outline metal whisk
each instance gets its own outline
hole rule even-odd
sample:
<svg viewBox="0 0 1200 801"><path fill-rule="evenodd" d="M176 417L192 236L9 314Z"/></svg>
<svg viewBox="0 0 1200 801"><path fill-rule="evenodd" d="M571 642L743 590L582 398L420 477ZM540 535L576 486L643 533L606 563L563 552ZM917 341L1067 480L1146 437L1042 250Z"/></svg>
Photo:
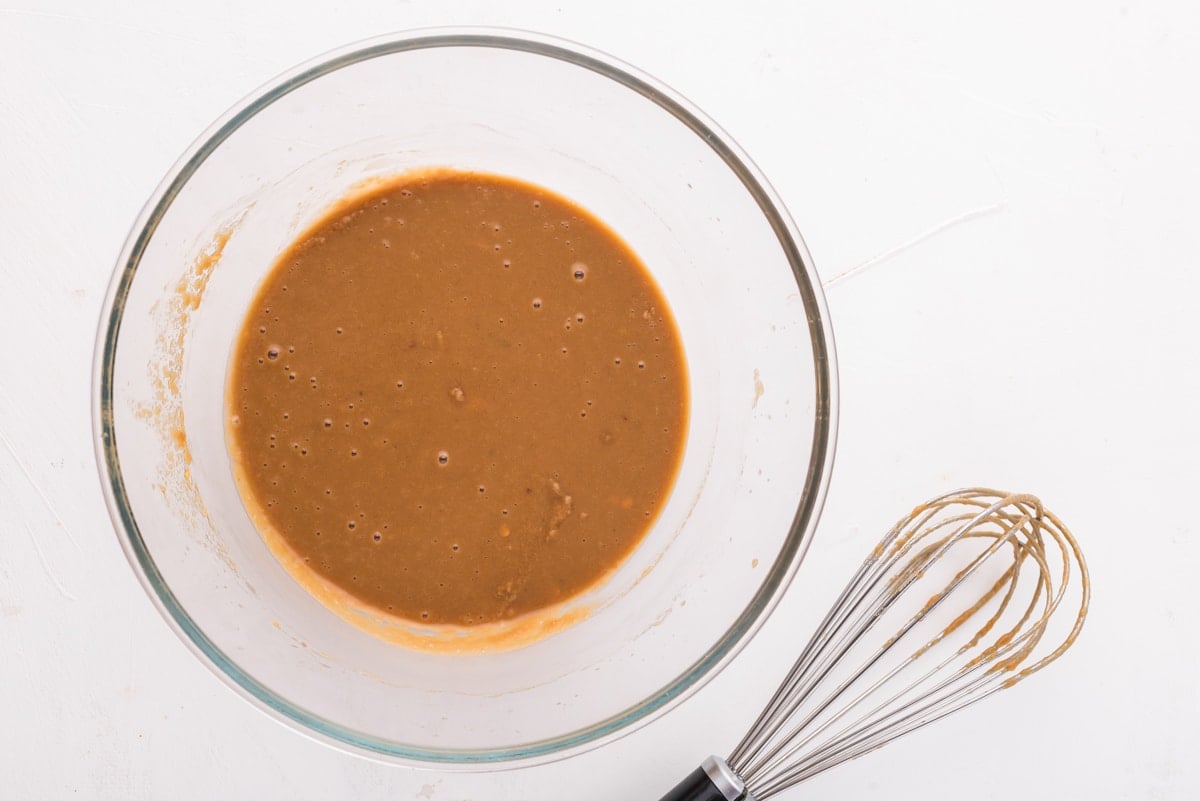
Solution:
<svg viewBox="0 0 1200 801"><path fill-rule="evenodd" d="M712 755L661 801L762 801L821 772L873 750L1020 681L1054 661L1075 642L1087 613L1091 589L1086 564L1074 536L1035 496L975 488L949 493L915 508L886 534L850 581L760 715L726 761ZM1075 610L1073 624L1062 614L1051 628L1055 613L1069 607Z"/></svg>

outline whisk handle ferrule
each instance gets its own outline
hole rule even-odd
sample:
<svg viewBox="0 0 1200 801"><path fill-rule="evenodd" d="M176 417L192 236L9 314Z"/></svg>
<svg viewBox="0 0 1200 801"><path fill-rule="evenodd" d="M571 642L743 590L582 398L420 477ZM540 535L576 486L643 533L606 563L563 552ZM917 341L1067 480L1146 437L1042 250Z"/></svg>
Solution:
<svg viewBox="0 0 1200 801"><path fill-rule="evenodd" d="M663 797L659 801L754 801L747 794L744 782L720 757L710 756L697 768Z"/></svg>

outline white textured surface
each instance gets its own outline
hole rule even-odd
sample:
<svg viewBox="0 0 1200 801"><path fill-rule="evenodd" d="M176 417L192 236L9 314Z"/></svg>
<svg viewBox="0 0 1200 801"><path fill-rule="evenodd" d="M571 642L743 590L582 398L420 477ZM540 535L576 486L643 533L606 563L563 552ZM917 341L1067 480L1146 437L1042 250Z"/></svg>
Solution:
<svg viewBox="0 0 1200 801"><path fill-rule="evenodd" d="M710 751L724 751L736 739L841 577L890 522L919 499L960 484L984 483L1037 492L1076 530L1090 558L1097 596L1084 638L1063 662L1014 691L814 781L788 798L1185 799L1200 797L1195 570L1200 554L1191 507L1200 483L1200 328L1193 308L1200 295L1200 103L1200 12L1193 3L959 4L735 4L331 2L306 12L293 3L15 3L0 13L0 798L197 799L654 799ZM435 24L493 24L538 29L605 49L666 81L716 118L755 158L787 201L827 281L842 373L841 432L834 483L818 537L789 597L734 665L680 710L612 746L563 763L497 775L460 776L379 765L320 746L266 719L227 690L176 640L140 590L112 535L93 464L88 406L92 336L113 259L141 203L186 144L230 103L298 60L377 32Z"/></svg>

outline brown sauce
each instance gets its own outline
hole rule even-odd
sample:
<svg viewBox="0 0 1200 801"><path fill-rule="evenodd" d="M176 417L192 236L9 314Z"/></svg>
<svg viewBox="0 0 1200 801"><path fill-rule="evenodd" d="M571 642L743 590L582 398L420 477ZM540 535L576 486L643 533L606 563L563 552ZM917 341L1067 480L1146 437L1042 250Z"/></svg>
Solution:
<svg viewBox="0 0 1200 801"><path fill-rule="evenodd" d="M426 625L475 626L509 620L564 602L602 580L632 552L664 506L681 460L688 419L687 376L680 336L663 296L638 258L610 229L586 211L545 189L499 176L441 170L402 176L343 201L281 255L256 294L232 353L227 392L229 446L239 489L253 521L296 578L323 598L335 590L382 614Z"/></svg>

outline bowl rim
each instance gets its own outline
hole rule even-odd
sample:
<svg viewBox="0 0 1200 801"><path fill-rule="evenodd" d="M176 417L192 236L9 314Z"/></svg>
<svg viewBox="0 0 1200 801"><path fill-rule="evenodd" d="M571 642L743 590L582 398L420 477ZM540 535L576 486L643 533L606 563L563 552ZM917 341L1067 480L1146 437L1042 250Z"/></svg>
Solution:
<svg viewBox="0 0 1200 801"><path fill-rule="evenodd" d="M320 741L364 756L415 765L494 770L554 761L592 749L630 733L665 714L708 683L746 646L770 615L797 572L813 536L830 481L837 427L837 375L833 333L820 281L807 247L784 205L763 174L727 133L675 91L634 67L598 50L558 37L522 30L492 27L438 27L395 32L345 45L309 60L277 76L241 99L198 136L168 171L136 218L118 256L99 320L93 360L92 415L94 448L105 500L119 543L146 593L171 628L197 658L238 695L290 729ZM708 650L673 680L637 704L584 728L529 743L490 749L437 749L407 745L367 735L318 716L282 697L244 671L206 636L172 593L151 557L133 514L121 474L113 412L113 372L125 302L147 244L183 186L222 142L260 111L297 88L344 67L378 57L410 51L449 47L498 48L556 59L595 72L654 102L706 142L754 198L789 260L806 313L812 347L815 391L813 440L803 491L784 546L748 606Z"/></svg>

